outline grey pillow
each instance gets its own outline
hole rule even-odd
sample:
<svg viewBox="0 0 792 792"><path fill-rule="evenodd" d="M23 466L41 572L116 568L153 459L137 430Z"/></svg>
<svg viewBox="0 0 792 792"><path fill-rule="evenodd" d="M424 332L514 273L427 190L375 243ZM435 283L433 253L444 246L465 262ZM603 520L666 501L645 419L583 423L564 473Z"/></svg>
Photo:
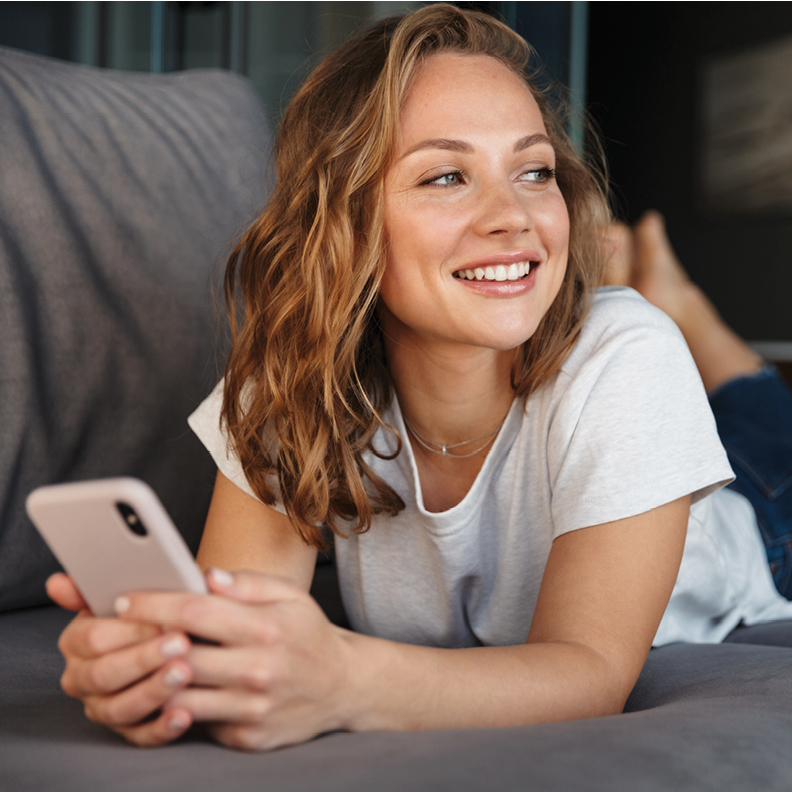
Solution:
<svg viewBox="0 0 792 792"><path fill-rule="evenodd" d="M186 417L209 391L221 370L223 351L220 313L213 308L211 287L234 238L265 202L263 175L271 144L262 106L247 79L214 69L160 76L115 72L70 64L0 48L0 611L45 603L44 580L58 566L24 514L24 499L33 488L44 483L121 475L139 476L153 486L194 550L197 545L213 483L214 465L186 426Z"/></svg>

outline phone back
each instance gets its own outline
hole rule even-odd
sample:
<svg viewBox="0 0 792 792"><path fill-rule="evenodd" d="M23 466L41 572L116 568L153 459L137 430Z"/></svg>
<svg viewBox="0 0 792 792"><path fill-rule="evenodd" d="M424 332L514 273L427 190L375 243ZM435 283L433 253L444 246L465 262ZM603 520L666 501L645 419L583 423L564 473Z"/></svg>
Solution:
<svg viewBox="0 0 792 792"><path fill-rule="evenodd" d="M113 616L115 598L129 591L146 590L206 592L205 581L190 552L153 490L143 482L132 478L117 478L46 486L33 491L27 499L27 513L66 571L73 579L95 616Z"/></svg>

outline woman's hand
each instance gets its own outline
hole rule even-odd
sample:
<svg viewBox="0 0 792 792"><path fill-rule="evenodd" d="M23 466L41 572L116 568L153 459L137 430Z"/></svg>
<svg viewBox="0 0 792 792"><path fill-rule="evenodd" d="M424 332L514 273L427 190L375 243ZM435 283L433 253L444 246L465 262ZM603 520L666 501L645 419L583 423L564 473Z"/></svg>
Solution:
<svg viewBox="0 0 792 792"><path fill-rule="evenodd" d="M185 687L192 678L191 668L184 660L191 646L185 634L177 632L164 633L157 625L118 619L100 619L92 616L73 582L65 574L55 574L47 582L47 592L54 601L66 609L80 611L63 632L58 645L67 663L61 679L62 688L68 695L82 700L87 718L112 728L131 742L140 745L155 745L167 743L179 737L192 723L189 710L169 703L175 692Z"/></svg>
<svg viewBox="0 0 792 792"><path fill-rule="evenodd" d="M346 673L351 666L346 632L330 623L310 595L293 582L275 576L252 573L229 573L213 569L208 576L210 589L216 596L135 592L117 603L123 622L159 624L166 629L197 635L220 645L194 645L187 658L192 672L192 686L177 692L168 705L190 713L194 721L210 722L209 728L218 741L232 747L253 750L267 749L307 740L317 734L346 727Z"/></svg>

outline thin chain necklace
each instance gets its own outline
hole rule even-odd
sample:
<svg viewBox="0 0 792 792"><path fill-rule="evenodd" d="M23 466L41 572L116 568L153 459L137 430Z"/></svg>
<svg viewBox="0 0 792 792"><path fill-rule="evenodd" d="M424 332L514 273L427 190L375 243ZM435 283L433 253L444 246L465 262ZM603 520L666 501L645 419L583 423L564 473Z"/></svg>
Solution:
<svg viewBox="0 0 792 792"><path fill-rule="evenodd" d="M490 432L469 440L447 445L428 440L421 436L410 423L404 414L402 414L403 419L406 426L420 444L427 450L433 453L444 456L459 459L471 457L480 452L490 444L501 428L505 421L506 417L499 423L497 427ZM486 438L485 443L473 451L465 454L454 454L448 453L449 449L468 444ZM439 450L433 446L439 446Z"/></svg>

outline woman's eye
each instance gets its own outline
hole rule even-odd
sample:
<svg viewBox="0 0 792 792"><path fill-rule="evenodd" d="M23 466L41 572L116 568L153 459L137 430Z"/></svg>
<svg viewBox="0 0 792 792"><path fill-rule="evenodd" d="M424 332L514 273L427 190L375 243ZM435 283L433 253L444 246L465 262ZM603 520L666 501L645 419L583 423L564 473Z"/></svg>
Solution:
<svg viewBox="0 0 792 792"><path fill-rule="evenodd" d="M435 185L445 187L457 186L462 183L462 173L458 171L443 174L435 178L428 180L422 184L427 185Z"/></svg>
<svg viewBox="0 0 792 792"><path fill-rule="evenodd" d="M534 170L529 170L521 175L520 180L532 183L543 184L552 181L556 175L555 169L548 167Z"/></svg>

